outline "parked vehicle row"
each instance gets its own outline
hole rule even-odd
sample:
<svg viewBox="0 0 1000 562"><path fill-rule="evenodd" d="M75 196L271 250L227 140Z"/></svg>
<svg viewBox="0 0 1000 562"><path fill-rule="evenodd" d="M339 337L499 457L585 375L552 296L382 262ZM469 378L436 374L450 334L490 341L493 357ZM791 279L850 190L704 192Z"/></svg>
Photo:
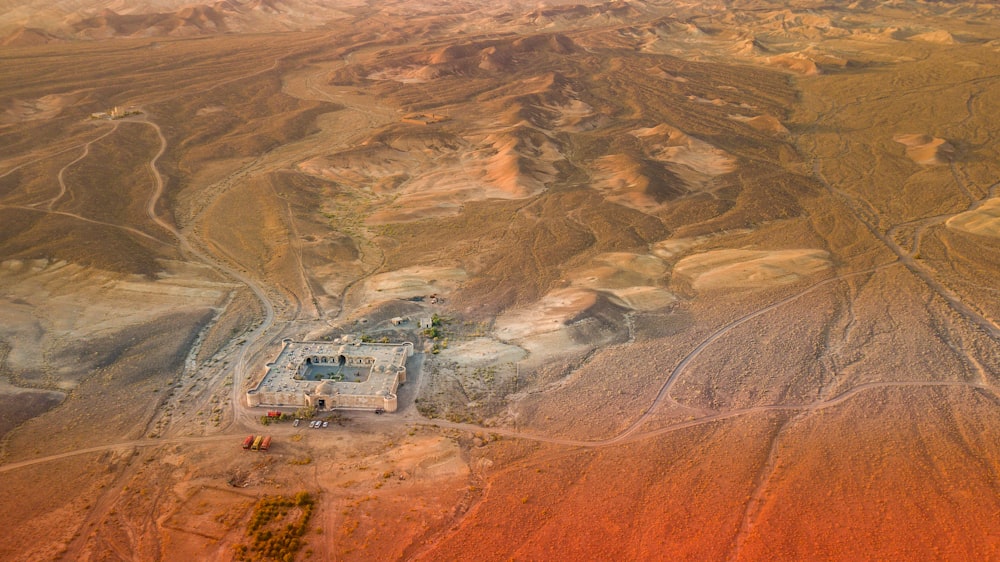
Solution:
<svg viewBox="0 0 1000 562"><path fill-rule="evenodd" d="M317 420L309 420L309 428L325 428L329 426L329 421ZM300 418L295 418L292 423L293 427L299 427L302 421Z"/></svg>
<svg viewBox="0 0 1000 562"><path fill-rule="evenodd" d="M271 441L271 435L249 435L244 439L242 446L243 450L268 451Z"/></svg>

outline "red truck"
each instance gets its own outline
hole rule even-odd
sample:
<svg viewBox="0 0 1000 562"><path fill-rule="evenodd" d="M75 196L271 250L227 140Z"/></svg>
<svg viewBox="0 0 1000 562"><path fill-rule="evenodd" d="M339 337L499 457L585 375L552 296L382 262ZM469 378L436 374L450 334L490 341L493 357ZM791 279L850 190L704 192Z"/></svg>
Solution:
<svg viewBox="0 0 1000 562"><path fill-rule="evenodd" d="M264 437L259 446L259 450L263 451L267 451L269 448L271 441L271 436L269 435L265 437Z"/></svg>
<svg viewBox="0 0 1000 562"><path fill-rule="evenodd" d="M244 441L242 446L244 450L249 450L254 441L255 436L253 435L249 435Z"/></svg>
<svg viewBox="0 0 1000 562"><path fill-rule="evenodd" d="M268 411L267 413L267 417L270 418L280 418L282 414L280 411Z"/></svg>

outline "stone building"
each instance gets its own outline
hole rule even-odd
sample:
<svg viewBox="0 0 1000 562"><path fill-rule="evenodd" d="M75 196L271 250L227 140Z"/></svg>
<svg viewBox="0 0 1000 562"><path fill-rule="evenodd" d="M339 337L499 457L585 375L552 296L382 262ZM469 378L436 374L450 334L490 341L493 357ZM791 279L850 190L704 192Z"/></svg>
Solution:
<svg viewBox="0 0 1000 562"><path fill-rule="evenodd" d="M329 342L284 340L282 349L274 361L266 365L266 372L258 385L247 392L248 406L283 406L314 407L320 411L338 409L373 410L382 409L390 413L397 409L396 390L406 379L406 361L413 353L413 344L409 342L394 344L365 343L345 337Z"/></svg>

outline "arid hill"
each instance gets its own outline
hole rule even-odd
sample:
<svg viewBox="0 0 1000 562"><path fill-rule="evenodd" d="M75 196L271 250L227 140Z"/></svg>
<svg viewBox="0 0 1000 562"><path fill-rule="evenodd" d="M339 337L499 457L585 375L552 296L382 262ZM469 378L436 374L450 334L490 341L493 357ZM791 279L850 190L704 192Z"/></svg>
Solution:
<svg viewBox="0 0 1000 562"><path fill-rule="evenodd" d="M1000 155L994 137L1000 126L1000 22L995 5L979 2L783 2L761 0L499 3L144 0L0 1L0 495L0 558L14 560L511 560L987 560L999 558L997 468L1000 464ZM259 382L287 340L357 344L413 343L394 412L304 410L290 389L283 405L247 407L247 391ZM247 435L273 437L266 452L240 448ZM346 359L333 370L295 376L342 379Z"/></svg>

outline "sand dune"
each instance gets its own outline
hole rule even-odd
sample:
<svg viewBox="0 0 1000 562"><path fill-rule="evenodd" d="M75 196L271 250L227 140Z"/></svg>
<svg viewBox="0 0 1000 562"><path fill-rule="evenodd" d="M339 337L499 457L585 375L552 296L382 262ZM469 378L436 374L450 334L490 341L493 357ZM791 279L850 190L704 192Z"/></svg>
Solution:
<svg viewBox="0 0 1000 562"><path fill-rule="evenodd" d="M758 23L762 26L771 26L783 29L802 27L820 28L825 30L834 27L832 19L828 16L805 12L797 12L787 9L771 13L761 18Z"/></svg>
<svg viewBox="0 0 1000 562"><path fill-rule="evenodd" d="M690 59L716 60L729 58L733 55L802 75L811 76L822 72L825 67L844 68L849 62L844 49L827 50L821 42L854 37L867 40L872 36L881 41L892 40L883 30L859 29L857 23L830 9L824 14L786 9L749 15L745 12L720 14L711 18L714 25L703 26L696 22L665 19L651 25L637 25L619 28L603 37L604 44L625 48L629 47L651 53L670 54ZM581 39L587 45L598 47L598 43Z"/></svg>
<svg viewBox="0 0 1000 562"><path fill-rule="evenodd" d="M843 28L839 17L807 11L797 11L793 9L785 9L764 14L758 19L754 21L754 26L768 33L770 38L814 41L842 37L850 34L850 31Z"/></svg>
<svg viewBox="0 0 1000 562"><path fill-rule="evenodd" d="M829 255L826 251L805 249L766 251L725 249L711 251L690 256L679 261L673 269L674 277L689 281L695 290L700 291L728 288L755 288L792 283L804 277L812 275L828 269L831 265Z"/></svg>
<svg viewBox="0 0 1000 562"><path fill-rule="evenodd" d="M661 287L649 286L637 286L605 291L612 296L611 302L628 309L636 311L653 311L662 309L676 302L677 298L675 294Z"/></svg>
<svg viewBox="0 0 1000 562"><path fill-rule="evenodd" d="M589 266L575 270L569 275L573 280L574 285L598 289L623 288L638 285L651 285L662 279L667 270L665 264L658 258L650 255L621 252L615 252L598 255L591 259Z"/></svg>
<svg viewBox="0 0 1000 562"><path fill-rule="evenodd" d="M299 169L306 173L358 189L369 189L376 192L382 191L391 184L384 180L404 174L406 170L412 170L426 159L438 155L422 153L418 151L408 152L397 150L385 145L376 145L357 148L328 156L309 159L299 164Z"/></svg>
<svg viewBox="0 0 1000 562"><path fill-rule="evenodd" d="M906 155L918 164L927 165L946 163L954 152L953 146L943 139L921 134L898 134L893 137L894 141L904 145L906 149Z"/></svg>
<svg viewBox="0 0 1000 562"><path fill-rule="evenodd" d="M995 238L1000 238L1000 198L992 198L983 203L979 208L956 215L947 220L946 225L951 228L977 235Z"/></svg>
<svg viewBox="0 0 1000 562"><path fill-rule="evenodd" d="M210 6L190 6L171 13L147 13L131 15L122 15L111 9L106 9L94 16L81 19L73 24L71 29L76 36L94 39L118 36L167 36L204 34L227 31L224 15Z"/></svg>
<svg viewBox="0 0 1000 562"><path fill-rule="evenodd" d="M670 260L687 251L707 241L713 237L710 236L702 236L698 237L663 240L652 245L651 250L652 254L665 260Z"/></svg>
<svg viewBox="0 0 1000 562"><path fill-rule="evenodd" d="M820 42L824 40L849 37L860 32L850 22L845 29L839 18L809 13L801 13L785 10L769 14L762 19L745 22L746 31L734 42L728 45L727 52L801 75L812 76L821 72L823 67L843 68L849 63L840 50L835 54L824 51Z"/></svg>

